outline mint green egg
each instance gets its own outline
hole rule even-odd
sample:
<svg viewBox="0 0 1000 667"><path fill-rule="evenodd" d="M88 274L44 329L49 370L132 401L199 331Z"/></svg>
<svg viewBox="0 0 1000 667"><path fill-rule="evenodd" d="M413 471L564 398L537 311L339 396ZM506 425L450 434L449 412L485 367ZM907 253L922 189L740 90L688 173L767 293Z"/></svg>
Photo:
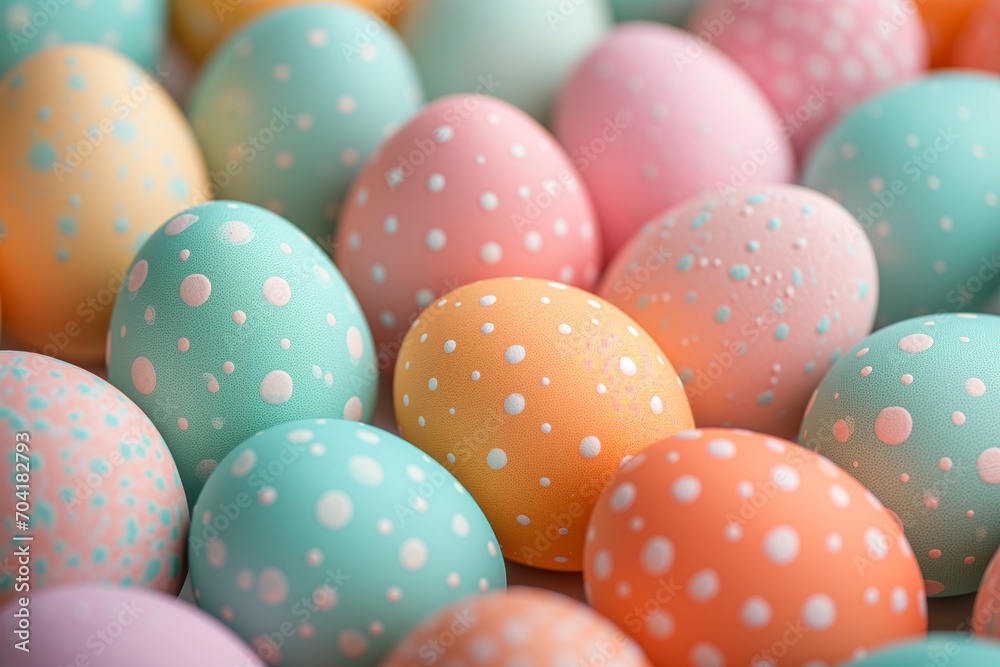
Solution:
<svg viewBox="0 0 1000 667"><path fill-rule="evenodd" d="M289 219L330 252L337 212L355 173L374 150L421 106L423 94L416 68L397 34L371 13L344 3L324 3L291 6L268 12L240 29L217 49L196 80L187 110L209 167L209 175L221 197L242 200L268 208Z"/></svg>
<svg viewBox="0 0 1000 667"><path fill-rule="evenodd" d="M470 494L446 469L405 440L374 427L338 420L302 420L271 427L242 443L218 465L194 508L189 543L191 581L198 606L221 619L250 644L267 664L296 667L375 666L392 645L417 623L459 599L506 587L505 569L494 532Z"/></svg>
<svg viewBox="0 0 1000 667"><path fill-rule="evenodd" d="M974 592L1000 540L1000 425L1000 316L964 313L935 315L907 320L879 330L844 354L825 376L807 407L798 442L825 456L861 481L900 521L921 567L929 597L941 597ZM872 549L870 566L878 567L878 549Z"/></svg>
<svg viewBox="0 0 1000 667"><path fill-rule="evenodd" d="M290 420L325 417L369 421L374 411L378 375L371 333L354 295L327 255L297 228L279 216L250 204L221 201L194 206L163 225L143 244L125 276L113 309L108 340L108 378L149 416L168 445L177 464L189 503L193 503L211 471L233 448L255 432Z"/></svg>
<svg viewBox="0 0 1000 667"><path fill-rule="evenodd" d="M1000 125L996 121L996 109L1000 108L1000 78L984 73L954 72L934 74L877 96L847 115L817 144L807 162L803 176L804 185L833 196L858 219L871 240L877 258L881 291L877 325L881 326L926 313L978 310L1000 286L1000 161Z"/></svg>
<svg viewBox="0 0 1000 667"><path fill-rule="evenodd" d="M994 641L973 639L963 634L938 632L929 634L926 638L913 640L876 650L869 656L847 663L842 667L986 667L992 665L1000 665L1000 644Z"/></svg>
<svg viewBox="0 0 1000 667"><path fill-rule="evenodd" d="M699 0L611 0L610 4L615 20L619 22L632 21L656 21L676 25L682 25L688 14L694 6L698 4Z"/></svg>

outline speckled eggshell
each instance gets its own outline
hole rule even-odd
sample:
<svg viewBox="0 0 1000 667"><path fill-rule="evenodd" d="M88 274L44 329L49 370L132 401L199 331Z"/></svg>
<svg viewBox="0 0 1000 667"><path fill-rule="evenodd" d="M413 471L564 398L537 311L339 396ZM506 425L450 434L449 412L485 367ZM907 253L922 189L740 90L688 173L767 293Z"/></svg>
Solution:
<svg viewBox="0 0 1000 667"><path fill-rule="evenodd" d="M668 208L702 192L752 184L789 182L793 179L794 159L790 143L781 133L779 120L770 104L746 73L710 44L691 59L690 48L701 48L690 33L660 25L638 23L621 25L592 50L561 90L554 115L554 131L580 172L592 196L601 222L607 257L611 257L646 222Z"/></svg>
<svg viewBox="0 0 1000 667"><path fill-rule="evenodd" d="M76 582L88 582L148 587L177 594L185 576L185 545L188 526L188 506L172 455L152 423L133 402L112 386L87 371L51 358L26 352L1 351L0 356L0 437L7 446L0 476L0 493L11 505L0 527L0 562L10 566L10 576L0 576L0 604L28 592L15 589L14 575L21 545L29 544L32 605L39 589ZM27 501L28 530L19 529L15 523L15 502ZM17 541L17 536L32 535L32 542Z"/></svg>
<svg viewBox="0 0 1000 667"><path fill-rule="evenodd" d="M652 339L632 319L599 297L562 284L535 279L501 278L474 283L453 291L423 312L404 340L395 372L393 389L395 412L401 435L443 464L473 493L497 533L506 559L551 570L580 571L585 528L597 496L621 464L650 444L694 425L690 410L676 372Z"/></svg>
<svg viewBox="0 0 1000 667"><path fill-rule="evenodd" d="M0 284L7 331L19 344L52 356L90 365L101 360L112 302L134 253L160 220L208 197L206 172L198 147L181 113L156 79L123 57L104 48L80 43L45 50L11 68L0 83L0 106L4 111L0 142L4 147L0 170Z"/></svg>
<svg viewBox="0 0 1000 667"><path fill-rule="evenodd" d="M271 665L326 667L330 665L375 665L389 648L421 619L460 599L506 586L505 569L493 531L468 492L441 466L401 438L371 426L336 420L303 420L275 426L246 440L229 455L210 478L196 506L189 544L194 595L200 607L224 620Z"/></svg>
<svg viewBox="0 0 1000 667"><path fill-rule="evenodd" d="M401 641L380 667L408 667L438 662L454 666L478 664L487 661L493 665L600 665L610 667L651 667L649 662L635 643L613 624L586 606L568 597L538 588L513 587L506 591L460 601L426 619Z"/></svg>
<svg viewBox="0 0 1000 667"><path fill-rule="evenodd" d="M826 459L789 442L742 430L709 429L686 432L651 446L633 459L604 491L591 519L586 546L585 586L590 604L633 636L657 665L838 665L859 651L926 631L926 602L918 565L893 515L856 481Z"/></svg>
<svg viewBox="0 0 1000 667"><path fill-rule="evenodd" d="M976 310L1000 285L989 253L1000 246L1000 128L993 120L993 110L1000 106L1000 77L965 72L953 72L930 75L917 82L884 93L850 113L816 145L803 174L803 184L832 196L858 219L872 241L879 267L881 297L876 324L880 327L911 317L939 311Z"/></svg>
<svg viewBox="0 0 1000 667"><path fill-rule="evenodd" d="M220 196L263 206L294 222L329 252L340 203L357 171L374 149L418 109L423 99L419 78L409 54L394 31L371 14L348 4L325 3L288 6L259 17L225 41L198 76L187 108Z"/></svg>
<svg viewBox="0 0 1000 667"><path fill-rule="evenodd" d="M680 26L688 14L701 0L609 0L615 21L619 22L634 21L658 21Z"/></svg>
<svg viewBox="0 0 1000 667"><path fill-rule="evenodd" d="M993 0L985 0L972 13L963 30L957 35L951 60L953 66L962 68L986 70L995 73L1000 73L1000 48L997 41L1000 36L1000 3Z"/></svg>
<svg viewBox="0 0 1000 667"><path fill-rule="evenodd" d="M925 639L911 640L882 648L870 655L849 663L845 663L844 667L900 667L904 665L946 665L950 667L984 667L988 665L1000 664L1000 644L990 641L982 641L971 639L967 634L937 632L929 634Z"/></svg>
<svg viewBox="0 0 1000 667"><path fill-rule="evenodd" d="M780 186L740 188L728 196L712 196L690 200L650 223L607 267L599 293L632 317L649 332L678 369L699 426L737 426L794 439L808 398L832 363L847 349L870 332L878 299L876 264L870 244L855 220L841 207L823 195L797 186Z"/></svg>
<svg viewBox="0 0 1000 667"><path fill-rule="evenodd" d="M691 33L701 33L746 70L769 99L782 119L782 133L791 139L799 155L804 155L824 131L846 112L877 93L915 78L927 67L928 51L926 34L915 3L906 5L894 0L825 0L821 3L811 0L707 0L693 12L686 24Z"/></svg>
<svg viewBox="0 0 1000 667"><path fill-rule="evenodd" d="M158 592L129 588L76 585L32 593L30 600L30 654L15 648L16 611L20 608L13 602L0 613L0 626L8 639L0 645L0 663L22 667L52 667L58 665L86 665L90 667L175 667L182 665L211 665L221 667L264 667L262 663L245 644L223 625L194 606Z"/></svg>
<svg viewBox="0 0 1000 667"><path fill-rule="evenodd" d="M379 366L390 371L410 322L436 298L462 284L493 277L523 275L554 279L590 290L594 286L602 260L599 231L590 199L568 157L548 134L527 115L502 101L472 96L452 96L429 105L379 150L379 154L363 168L342 211L334 257L367 313L379 350Z"/></svg>
<svg viewBox="0 0 1000 667"><path fill-rule="evenodd" d="M1000 558L995 553L987 567L980 582L978 592L976 596L971 620L973 631L977 635L994 639L1000 639Z"/></svg>
<svg viewBox="0 0 1000 667"><path fill-rule="evenodd" d="M158 229L139 251L116 301L109 336L109 379L136 402L156 424L177 460L190 504L194 502L207 476L231 449L257 431L282 422L311 417L330 417L369 421L373 413L378 378L370 332L353 294L326 254L288 221L253 205L220 201L197 206L177 215Z"/></svg>
<svg viewBox="0 0 1000 667"><path fill-rule="evenodd" d="M856 477L898 516L917 555L930 596L958 595L975 591L988 562L1000 544L1000 537L992 529L1000 515L1000 421L996 418L1000 408L1000 317L985 315L945 314L908 320L880 330L846 352L819 385L806 411L799 442L826 456Z"/></svg>
<svg viewBox="0 0 1000 667"><path fill-rule="evenodd" d="M578 62L601 40L611 24L611 16L606 2L569 2L557 0L411 0L412 5L399 23L400 31L414 57L430 99L457 93L472 93L500 98L522 109L537 120L546 122L555 94Z"/></svg>
<svg viewBox="0 0 1000 667"><path fill-rule="evenodd" d="M951 64L955 41L963 32L977 8L984 4L984 0L923 0L916 4L919 9L926 29L930 51L930 63L932 67L946 67Z"/></svg>

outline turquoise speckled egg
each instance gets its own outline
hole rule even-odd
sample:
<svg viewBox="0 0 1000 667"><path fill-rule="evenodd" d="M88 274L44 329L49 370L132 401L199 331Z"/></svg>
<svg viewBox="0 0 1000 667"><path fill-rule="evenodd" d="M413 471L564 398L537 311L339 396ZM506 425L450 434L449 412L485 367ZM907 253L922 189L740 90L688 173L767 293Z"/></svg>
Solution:
<svg viewBox="0 0 1000 667"><path fill-rule="evenodd" d="M1000 664L1000 643L972 639L965 635L954 633L931 633L927 637L883 648L868 656L844 665L844 667L982 667Z"/></svg>
<svg viewBox="0 0 1000 667"><path fill-rule="evenodd" d="M993 254L1000 246L1000 126L994 116L1000 105L1000 78L986 74L946 73L928 76L912 84L890 90L855 110L839 123L814 148L802 176L804 185L831 195L858 218L871 239L877 257L882 292L877 325L882 326L910 317L941 311L977 310L1000 285L1000 260Z"/></svg>
<svg viewBox="0 0 1000 667"><path fill-rule="evenodd" d="M418 109L424 97L414 64L398 36L374 15L344 4L325 3L293 6L266 13L236 33L219 47L196 81L188 111L209 167L211 178L223 196L264 206L292 221L329 250L339 205L356 172L376 147Z"/></svg>
<svg viewBox="0 0 1000 667"><path fill-rule="evenodd" d="M187 210L160 227L138 251L115 303L108 340L109 379L140 406L156 425L175 457L190 503L194 502L205 480L222 457L256 431L291 420L316 417L330 417L369 421L373 413L378 375L370 330L353 294L326 254L288 221L255 206L222 201L204 204Z"/></svg>
<svg viewBox="0 0 1000 667"><path fill-rule="evenodd" d="M950 596L975 591L1000 539L995 527L1000 519L1000 342L1000 317L968 314L940 314L932 317L911 319L880 330L852 348L829 370L807 407L799 442L827 457L859 479L888 508L895 512L918 558L929 596Z"/></svg>
<svg viewBox="0 0 1000 667"><path fill-rule="evenodd" d="M609 0L615 20L619 22L632 21L657 21L677 25L682 25L689 12L701 0Z"/></svg>
<svg viewBox="0 0 1000 667"><path fill-rule="evenodd" d="M373 427L337 420L308 420L278 425L254 436L232 451L210 478L193 512L189 549L194 595L200 607L224 620L270 664L298 667L375 666L388 649L420 620L459 599L506 586L506 576L495 535L471 496L444 467L399 437Z"/></svg>

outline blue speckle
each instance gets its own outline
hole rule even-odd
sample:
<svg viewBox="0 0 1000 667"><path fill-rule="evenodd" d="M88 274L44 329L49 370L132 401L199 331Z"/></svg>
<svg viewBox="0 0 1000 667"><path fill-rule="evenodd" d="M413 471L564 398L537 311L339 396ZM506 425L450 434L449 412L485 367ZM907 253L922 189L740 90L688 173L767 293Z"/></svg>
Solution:
<svg viewBox="0 0 1000 667"><path fill-rule="evenodd" d="M16 90L20 89L24 85L25 77L23 73L14 76L9 85L9 90Z"/></svg>
<svg viewBox="0 0 1000 667"><path fill-rule="evenodd" d="M188 199L190 190L186 182L180 176L174 176L170 182L170 188L173 195L177 200L182 201Z"/></svg>
<svg viewBox="0 0 1000 667"><path fill-rule="evenodd" d="M766 203L768 200L767 196L763 194L759 194L749 197L746 201L747 204L753 205Z"/></svg>
<svg viewBox="0 0 1000 667"><path fill-rule="evenodd" d="M43 397L39 396L35 396L28 400L28 408L32 410L42 410L46 409L49 405L48 400Z"/></svg>
<svg viewBox="0 0 1000 667"><path fill-rule="evenodd" d="M84 78L79 74L73 73L67 77L66 85L71 89L76 90L83 90L87 87Z"/></svg>
<svg viewBox="0 0 1000 667"><path fill-rule="evenodd" d="M93 563L97 564L101 563L105 560L107 553L106 549L103 547L97 547L93 550L91 559Z"/></svg>
<svg viewBox="0 0 1000 667"><path fill-rule="evenodd" d="M789 328L787 324L781 323L775 328L774 338L779 341L784 341L787 337L789 332Z"/></svg>
<svg viewBox="0 0 1000 667"><path fill-rule="evenodd" d="M70 205L75 208L80 206L80 199L79 195L74 194L69 197L68 201Z"/></svg>
<svg viewBox="0 0 1000 667"><path fill-rule="evenodd" d="M732 266L729 271L729 275L731 279L740 281L747 279L750 275L750 268L746 265L738 264Z"/></svg>
<svg viewBox="0 0 1000 667"><path fill-rule="evenodd" d="M67 262L69 259L69 252L67 248L62 247L57 249L56 254L56 258L58 262L63 263Z"/></svg>
<svg viewBox="0 0 1000 667"><path fill-rule="evenodd" d="M780 217L774 216L768 221L767 225L769 230L775 230L779 228L781 224Z"/></svg>
<svg viewBox="0 0 1000 667"><path fill-rule="evenodd" d="M801 287L804 283L802 273L799 268L795 267L792 270L792 278L793 284L797 287Z"/></svg>
<svg viewBox="0 0 1000 667"><path fill-rule="evenodd" d="M686 293L685 297L685 301L687 304L691 304L695 303L697 296L695 290L691 290Z"/></svg>
<svg viewBox="0 0 1000 667"><path fill-rule="evenodd" d="M810 361L805 365L803 370L804 374L808 374L815 370L816 365L815 361Z"/></svg>
<svg viewBox="0 0 1000 667"><path fill-rule="evenodd" d="M689 270L693 263L694 259L692 255L688 254L680 258L677 263L677 270L680 272L685 272Z"/></svg>
<svg viewBox="0 0 1000 667"><path fill-rule="evenodd" d="M127 232L129 228L129 223L125 218L119 217L114 222L114 231L118 234L123 234Z"/></svg>
<svg viewBox="0 0 1000 667"><path fill-rule="evenodd" d="M144 583L151 581L159 574L161 567L160 559L153 559L148 562L146 567L143 572L142 581Z"/></svg>
<svg viewBox="0 0 1000 667"><path fill-rule="evenodd" d="M131 143L135 138L136 134L135 127L130 123L124 120L120 120L114 125L113 135L119 140L125 143Z"/></svg>
<svg viewBox="0 0 1000 667"><path fill-rule="evenodd" d="M811 215L814 211L813 207L809 205L806 205L802 207L802 211L806 216Z"/></svg>
<svg viewBox="0 0 1000 667"><path fill-rule="evenodd" d="M750 240L746 245L746 249L750 252L754 252L758 251L760 247L760 243L755 240Z"/></svg>
<svg viewBox="0 0 1000 667"><path fill-rule="evenodd" d="M715 317L716 322L720 323L724 323L728 321L730 317L731 313L731 309L727 306L723 305L716 310Z"/></svg>
<svg viewBox="0 0 1000 667"><path fill-rule="evenodd" d="M824 315L819 321L816 326L816 330L818 334L824 334L828 331L830 324L830 319L828 316Z"/></svg>
<svg viewBox="0 0 1000 667"><path fill-rule="evenodd" d="M37 113L38 120L48 120L51 116L51 112L49 108L44 106L40 107Z"/></svg>
<svg viewBox="0 0 1000 667"><path fill-rule="evenodd" d="M840 358L841 354L841 350L838 346L831 355L830 359L830 363L834 363Z"/></svg>
<svg viewBox="0 0 1000 667"><path fill-rule="evenodd" d="M170 513L168 509L161 509L159 516L160 521L163 526L169 526L171 522L171 517Z"/></svg>
<svg viewBox="0 0 1000 667"><path fill-rule="evenodd" d="M772 304L772 308L775 313L779 314L783 314L785 310L785 305L782 299L776 298Z"/></svg>
<svg viewBox="0 0 1000 667"><path fill-rule="evenodd" d="M772 391L768 390L758 396L756 401L758 405L763 406L769 405L773 402L774 396Z"/></svg>
<svg viewBox="0 0 1000 667"><path fill-rule="evenodd" d="M692 221L691 226L694 229L698 229L706 223L711 220L711 215L703 212L698 214Z"/></svg>
<svg viewBox="0 0 1000 667"><path fill-rule="evenodd" d="M79 440L84 441L89 440L89 432L85 429L76 427L76 428L71 429L72 436Z"/></svg>
<svg viewBox="0 0 1000 667"><path fill-rule="evenodd" d="M125 532L126 545L134 545L138 534L138 527L134 519L130 518L126 521Z"/></svg>
<svg viewBox="0 0 1000 667"><path fill-rule="evenodd" d="M862 300L866 298L868 293L868 286L867 282L859 279L857 281L857 289L858 287L857 298L858 300Z"/></svg>
<svg viewBox="0 0 1000 667"><path fill-rule="evenodd" d="M49 142L42 141L38 141L31 148L28 159L31 167L37 171L44 171L51 170L57 161L57 155L55 150Z"/></svg>
<svg viewBox="0 0 1000 667"><path fill-rule="evenodd" d="M104 418L105 423L109 426L114 427L118 426L119 420L116 415L107 414Z"/></svg>
<svg viewBox="0 0 1000 667"><path fill-rule="evenodd" d="M71 218L64 216L58 220L58 228L61 234L68 236L72 236L75 235L77 230L75 221Z"/></svg>
<svg viewBox="0 0 1000 667"><path fill-rule="evenodd" d="M684 368L679 372L679 376L682 382L685 384L689 383L693 378L693 371L689 368Z"/></svg>

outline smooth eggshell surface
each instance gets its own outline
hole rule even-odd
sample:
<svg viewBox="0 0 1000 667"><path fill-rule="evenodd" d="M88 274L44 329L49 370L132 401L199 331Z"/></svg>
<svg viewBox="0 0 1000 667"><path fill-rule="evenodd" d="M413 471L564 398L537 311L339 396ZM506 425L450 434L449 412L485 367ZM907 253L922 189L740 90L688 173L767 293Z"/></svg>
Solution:
<svg viewBox="0 0 1000 667"><path fill-rule="evenodd" d="M745 431L711 429L687 432L654 445L633 459L606 489L593 513L586 545L585 585L591 605L636 638L654 664L727 665L832 665L884 642L924 633L926 626L926 602L918 565L894 517L855 480L827 460L789 442Z"/></svg>
<svg viewBox="0 0 1000 667"><path fill-rule="evenodd" d="M303 420L275 426L243 442L221 463L194 508L190 544L192 583L198 605L228 623L268 664L298 667L327 667L331 665L376 666L385 652L417 622L459 599L505 587L505 570L494 533L470 495L445 469L401 438L373 427L339 420Z"/></svg>
<svg viewBox="0 0 1000 667"><path fill-rule="evenodd" d="M899 517L921 565L930 596L957 595L975 591L985 568L1000 544L1000 536L991 529L1000 515L1000 378L1000 317L985 315L944 314L908 320L880 330L848 350L824 378L810 402L798 441L826 456L856 477Z"/></svg>
<svg viewBox="0 0 1000 667"><path fill-rule="evenodd" d="M593 198L602 225L606 253L609 258L648 220L686 199L708 190L793 180L794 160L790 144L782 132L778 117L760 90L738 66L710 45L702 48L691 34L665 26L637 23L619 26L590 53L565 84L559 96L554 116L555 134L574 161Z"/></svg>
<svg viewBox="0 0 1000 667"><path fill-rule="evenodd" d="M987 567L980 582L971 619L974 634L1000 640L1000 560L995 553Z"/></svg>
<svg viewBox="0 0 1000 667"><path fill-rule="evenodd" d="M954 67L984 70L1000 74L1000 45L997 40L1000 35L1000 3L995 0L987 0L979 5L971 15L964 28L956 38L951 63Z"/></svg>
<svg viewBox="0 0 1000 667"><path fill-rule="evenodd" d="M177 594L184 580L188 508L180 479L169 450L149 419L117 389L86 371L45 356L23 352L0 351L0 437L8 446L0 476L0 492L12 505L0 528L0 563L17 564L19 547L29 544L32 597L39 589L78 582L143 586ZM26 592L14 590L13 576L0 577L0 605ZM15 525L14 502L27 501L27 530ZM15 541L18 535L33 535L31 543Z"/></svg>
<svg viewBox="0 0 1000 667"><path fill-rule="evenodd" d="M927 33L930 52L930 63L932 67L946 67L951 65L955 41L963 32L977 8L983 5L985 0L923 0L916 4L920 11Z"/></svg>
<svg viewBox="0 0 1000 667"><path fill-rule="evenodd" d="M580 571L585 528L597 496L622 463L652 443L693 426L690 409L676 372L653 341L634 321L607 302L582 290L536 279L501 278L471 284L450 293L423 312L404 340L394 378L394 404L401 435L447 467L475 496L498 535L505 556L520 563L555 570Z"/></svg>
<svg viewBox="0 0 1000 667"><path fill-rule="evenodd" d="M690 200L649 224L608 267L599 293L645 327L677 367L699 426L739 426L792 439L796 435L808 397L838 355L870 332L878 299L876 268L871 246L857 222L841 207L823 195L794 185L736 189L731 195Z"/></svg>
<svg viewBox="0 0 1000 667"><path fill-rule="evenodd" d="M192 208L167 221L140 249L116 302L109 335L109 380L133 399L154 421L174 454L191 504L214 467L232 448L257 431L282 422L311 417L330 417L369 421L373 413L378 375L374 362L374 347L364 316L346 283L323 251L287 221L270 212L248 204L219 201Z"/></svg>
<svg viewBox="0 0 1000 667"><path fill-rule="evenodd" d="M42 51L9 70L0 85L0 108L5 109L0 138L5 151L0 161L0 254L0 282L7 333L21 344L46 354L82 363L97 363L102 357L112 302L135 251L163 218L208 197L206 173L198 147L183 116L155 78L121 56L102 47L74 44Z"/></svg>
<svg viewBox="0 0 1000 667"><path fill-rule="evenodd" d="M1000 644L990 641L979 641L970 639L968 635L956 633L930 633L926 639L911 640L878 650L870 655L849 663L845 663L844 667L899 667L903 665L946 665L950 667L982 667L986 665L1000 664Z"/></svg>
<svg viewBox="0 0 1000 667"><path fill-rule="evenodd" d="M379 348L379 367L391 369L410 322L438 297L460 285L487 278L520 275L552 279L588 289L594 286L601 263L600 235L591 203L570 160L546 131L524 113L499 100L472 96L453 96L431 104L387 142L361 172L342 211L334 258L365 308Z"/></svg>
<svg viewBox="0 0 1000 667"><path fill-rule="evenodd" d="M676 25L681 25L688 13L702 0L609 0L615 21L619 22L632 21L658 21Z"/></svg>

